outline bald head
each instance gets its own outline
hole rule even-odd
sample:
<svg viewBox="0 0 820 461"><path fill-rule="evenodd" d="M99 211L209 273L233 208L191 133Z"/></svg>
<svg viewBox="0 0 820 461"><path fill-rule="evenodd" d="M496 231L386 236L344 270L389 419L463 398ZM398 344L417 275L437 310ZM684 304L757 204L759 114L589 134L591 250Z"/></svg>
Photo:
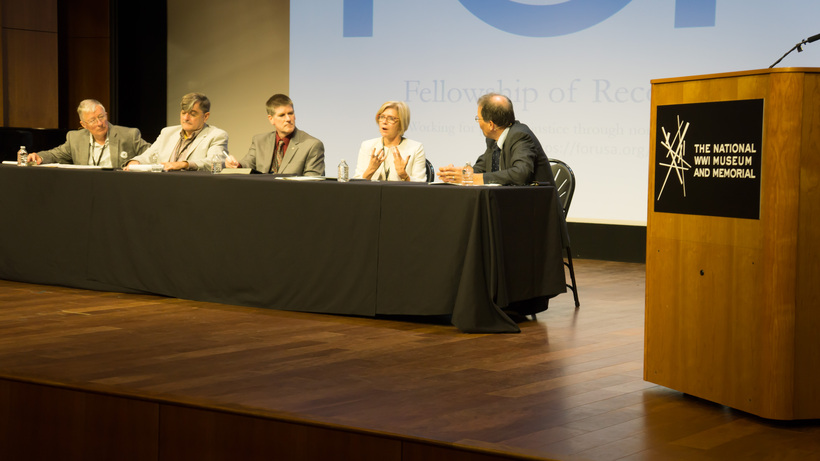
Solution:
<svg viewBox="0 0 820 461"><path fill-rule="evenodd" d="M504 128L512 125L515 120L514 112L511 100L507 96L496 93L488 93L479 98L478 103L481 118L486 121L490 121L499 127Z"/></svg>

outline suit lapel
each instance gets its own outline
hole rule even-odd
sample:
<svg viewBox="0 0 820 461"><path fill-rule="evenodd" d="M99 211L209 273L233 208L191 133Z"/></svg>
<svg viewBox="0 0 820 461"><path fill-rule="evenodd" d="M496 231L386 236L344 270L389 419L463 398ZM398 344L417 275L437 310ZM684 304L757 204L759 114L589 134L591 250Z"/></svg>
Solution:
<svg viewBox="0 0 820 461"><path fill-rule="evenodd" d="M78 137L78 145L76 149L77 155L77 164L83 165L87 165L88 163L91 138L91 133L87 130L83 129Z"/></svg>
<svg viewBox="0 0 820 461"><path fill-rule="evenodd" d="M275 131L262 138L257 147L257 169L266 174L270 172L272 166L276 140L275 135Z"/></svg>
<svg viewBox="0 0 820 461"><path fill-rule="evenodd" d="M301 139L300 133L297 127L292 135L288 144L287 149L284 154L283 159L278 171L280 173L286 170L286 168L296 155L298 150ZM272 144L274 144L274 150L275 148L275 137L276 135L274 131Z"/></svg>
<svg viewBox="0 0 820 461"><path fill-rule="evenodd" d="M298 148L299 142L293 137L290 141L286 150L283 157L282 163L279 168L279 172L284 171L294 157Z"/></svg>
<svg viewBox="0 0 820 461"><path fill-rule="evenodd" d="M111 163L113 168L120 168L121 159L120 154L121 150L117 131L110 124L109 129L109 154L111 159Z"/></svg>
<svg viewBox="0 0 820 461"><path fill-rule="evenodd" d="M499 161L499 171L504 170L509 168L507 161L510 157L510 144L509 139L510 137L508 132L508 136L505 140L503 148L501 149Z"/></svg>
<svg viewBox="0 0 820 461"><path fill-rule="evenodd" d="M511 148L515 134L514 132L517 122L514 122L511 126L505 138L501 151L499 163L499 170L504 170L509 168L513 165L508 165L507 162L512 160L511 152Z"/></svg>
<svg viewBox="0 0 820 461"><path fill-rule="evenodd" d="M206 125L193 141L189 147L186 153L185 160L187 161L189 157L193 154L200 144L207 136L210 130L210 126Z"/></svg>

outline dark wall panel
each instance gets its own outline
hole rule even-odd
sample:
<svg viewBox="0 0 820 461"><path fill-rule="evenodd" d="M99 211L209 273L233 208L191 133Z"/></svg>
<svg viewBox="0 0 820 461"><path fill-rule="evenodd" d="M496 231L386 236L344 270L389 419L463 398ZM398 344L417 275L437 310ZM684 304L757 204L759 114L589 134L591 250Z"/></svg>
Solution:
<svg viewBox="0 0 820 461"><path fill-rule="evenodd" d="M162 128L166 126L167 70L167 2L163 0L149 0L138 2L119 0L111 0L112 58L112 90L111 119L113 123L139 128L147 142L153 142ZM202 33L206 34L210 25L202 24Z"/></svg>

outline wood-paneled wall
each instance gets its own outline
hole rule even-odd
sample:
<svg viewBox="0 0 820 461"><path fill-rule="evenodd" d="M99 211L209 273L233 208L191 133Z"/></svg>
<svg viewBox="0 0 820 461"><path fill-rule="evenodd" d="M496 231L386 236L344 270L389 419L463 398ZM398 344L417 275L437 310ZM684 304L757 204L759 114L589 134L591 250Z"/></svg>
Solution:
<svg viewBox="0 0 820 461"><path fill-rule="evenodd" d="M110 93L110 57L109 0L95 2L84 0L32 0L26 1L0 0L0 21L2 28L0 43L0 60L2 64L2 100L0 125L11 127L52 128L74 128L78 126L75 108L81 99L93 97L106 104ZM60 127L61 115L67 126Z"/></svg>
<svg viewBox="0 0 820 461"><path fill-rule="evenodd" d="M61 110L67 121L67 128L77 128L79 120L75 109L81 100L91 98L99 100L106 108L110 108L111 78L109 0L96 1L90 0L61 0L68 4L65 10L65 20L66 62L61 77L66 79L67 100L65 106Z"/></svg>
<svg viewBox="0 0 820 461"><path fill-rule="evenodd" d="M2 24L3 126L38 127L52 128L57 127L58 91L58 55L57 0L36 0L29 2L2 0L0 17Z"/></svg>

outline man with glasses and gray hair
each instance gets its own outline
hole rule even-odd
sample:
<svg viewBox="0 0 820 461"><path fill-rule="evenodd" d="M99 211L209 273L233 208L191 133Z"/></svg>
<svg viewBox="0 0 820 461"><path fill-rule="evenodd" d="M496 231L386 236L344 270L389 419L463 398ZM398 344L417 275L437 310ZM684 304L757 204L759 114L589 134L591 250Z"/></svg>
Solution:
<svg viewBox="0 0 820 461"><path fill-rule="evenodd" d="M99 101L92 99L86 99L81 102L77 109L82 129L68 132L64 144L51 150L28 154L27 161L38 164L47 163L56 163L99 166L105 168L122 168L128 160L140 154L149 148L150 144L143 140L138 129L113 125L108 122L106 110Z"/></svg>
<svg viewBox="0 0 820 461"><path fill-rule="evenodd" d="M210 100L202 93L190 93L183 96L180 106L180 125L172 126L164 128L152 146L140 155L129 161L123 169L128 170L130 166L141 164L161 164L164 170L195 170L208 168L213 161L221 161L222 156L228 153L228 133L221 129L207 124L210 113Z"/></svg>

